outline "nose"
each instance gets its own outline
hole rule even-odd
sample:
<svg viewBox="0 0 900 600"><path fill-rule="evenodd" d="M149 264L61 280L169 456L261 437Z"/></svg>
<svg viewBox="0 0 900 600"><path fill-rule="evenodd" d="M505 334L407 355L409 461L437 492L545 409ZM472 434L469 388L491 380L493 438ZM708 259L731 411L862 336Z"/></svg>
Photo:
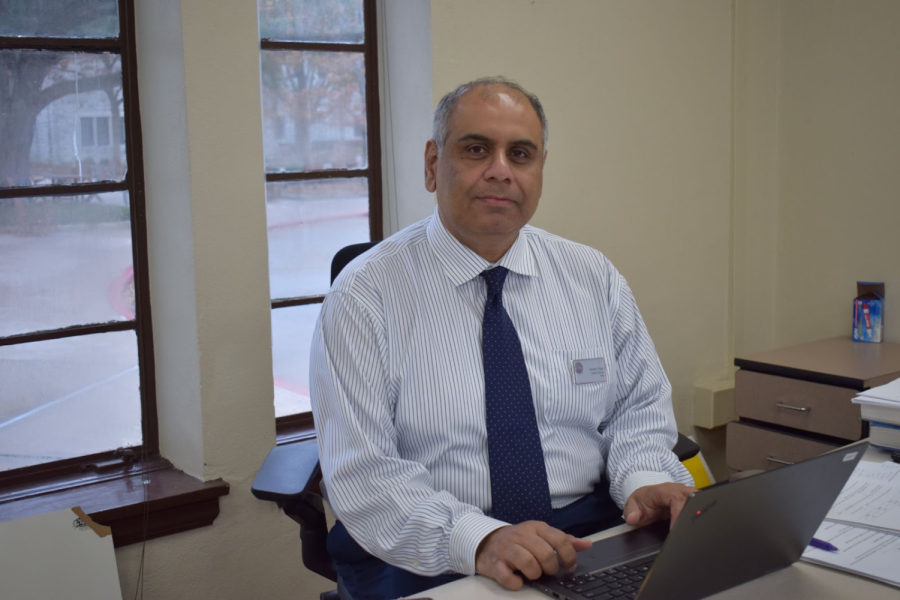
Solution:
<svg viewBox="0 0 900 600"><path fill-rule="evenodd" d="M506 182L511 181L512 175L508 158L504 152L499 151L493 153L487 166L484 176L485 179Z"/></svg>

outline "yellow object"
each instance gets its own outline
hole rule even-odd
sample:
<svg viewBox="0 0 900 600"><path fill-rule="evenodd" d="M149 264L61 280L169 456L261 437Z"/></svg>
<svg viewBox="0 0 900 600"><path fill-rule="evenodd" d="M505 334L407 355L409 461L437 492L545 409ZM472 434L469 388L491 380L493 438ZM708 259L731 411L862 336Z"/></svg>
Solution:
<svg viewBox="0 0 900 600"><path fill-rule="evenodd" d="M712 475L702 458L701 453L683 462L684 465L692 476L694 480L696 489L707 487L713 483Z"/></svg>

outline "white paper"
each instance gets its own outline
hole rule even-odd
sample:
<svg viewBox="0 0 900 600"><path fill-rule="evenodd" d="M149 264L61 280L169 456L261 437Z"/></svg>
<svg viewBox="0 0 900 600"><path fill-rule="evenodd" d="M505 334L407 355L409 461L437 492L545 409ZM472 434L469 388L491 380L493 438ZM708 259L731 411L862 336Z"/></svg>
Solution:
<svg viewBox="0 0 900 600"><path fill-rule="evenodd" d="M821 540L829 542L840 549L834 553L810 547L802 555L802 560L861 575L900 587L900 536L882 531L876 531L833 522L825 521L816 532L815 537Z"/></svg>
<svg viewBox="0 0 900 600"><path fill-rule="evenodd" d="M900 402L892 400L888 400L876 397L859 394L850 401L855 404L877 406L900 410Z"/></svg>
<svg viewBox="0 0 900 600"><path fill-rule="evenodd" d="M890 402L894 404L900 403L900 379L895 379L895 380L887 384L866 390L859 395L860 397L879 399Z"/></svg>
<svg viewBox="0 0 900 600"><path fill-rule="evenodd" d="M100 537L70 509L66 509L12 521L0 523L0 597L4 600L43 600L48 599L122 600L112 536Z"/></svg>
<svg viewBox="0 0 900 600"><path fill-rule="evenodd" d="M825 519L900 533L900 464L889 462L880 463L861 461L856 468Z"/></svg>
<svg viewBox="0 0 900 600"><path fill-rule="evenodd" d="M886 408L892 408L900 410L900 402L893 400L886 400L883 398L877 398L874 396L866 396L865 394L861 394L855 397L850 401L854 404L867 404L871 406L882 406Z"/></svg>

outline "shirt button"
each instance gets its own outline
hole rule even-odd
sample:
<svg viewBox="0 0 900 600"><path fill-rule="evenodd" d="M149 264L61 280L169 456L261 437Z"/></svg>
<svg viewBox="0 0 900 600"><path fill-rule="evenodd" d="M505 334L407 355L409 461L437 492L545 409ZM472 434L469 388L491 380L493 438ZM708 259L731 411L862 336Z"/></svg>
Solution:
<svg viewBox="0 0 900 600"><path fill-rule="evenodd" d="M413 562L413 566L417 568L420 567L420 564L418 560L414 560Z"/></svg>

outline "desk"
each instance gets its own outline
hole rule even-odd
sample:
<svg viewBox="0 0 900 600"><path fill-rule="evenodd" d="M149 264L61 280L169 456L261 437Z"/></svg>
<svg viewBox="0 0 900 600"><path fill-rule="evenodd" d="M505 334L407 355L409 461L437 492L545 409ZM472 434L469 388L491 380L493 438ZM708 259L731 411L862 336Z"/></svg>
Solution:
<svg viewBox="0 0 900 600"><path fill-rule="evenodd" d="M900 344L883 343L871 344L854 342L848 337L838 337L784 348L735 357L735 365L741 368L735 374L734 403L739 420L728 424L726 463L735 470L768 469L778 466L778 461L799 462L868 436L868 426L861 419L859 406L849 402L860 391L884 384L900 377Z"/></svg>
<svg viewBox="0 0 900 600"><path fill-rule="evenodd" d="M852 598L871 600L898 600L898 589L889 585L807 563L797 562L791 566L742 585L708 597L712 600L757 600L764 598L771 600L783 599L800 600L845 600ZM525 600L546 600L550 598L532 589L526 589L516 592L505 590L494 581L484 577L472 576L423 592L414 597L427 597L436 600L490 600L494 599ZM589 537L594 541L625 532L632 528L622 525ZM870 448L863 460L883 461L888 458L886 453Z"/></svg>

